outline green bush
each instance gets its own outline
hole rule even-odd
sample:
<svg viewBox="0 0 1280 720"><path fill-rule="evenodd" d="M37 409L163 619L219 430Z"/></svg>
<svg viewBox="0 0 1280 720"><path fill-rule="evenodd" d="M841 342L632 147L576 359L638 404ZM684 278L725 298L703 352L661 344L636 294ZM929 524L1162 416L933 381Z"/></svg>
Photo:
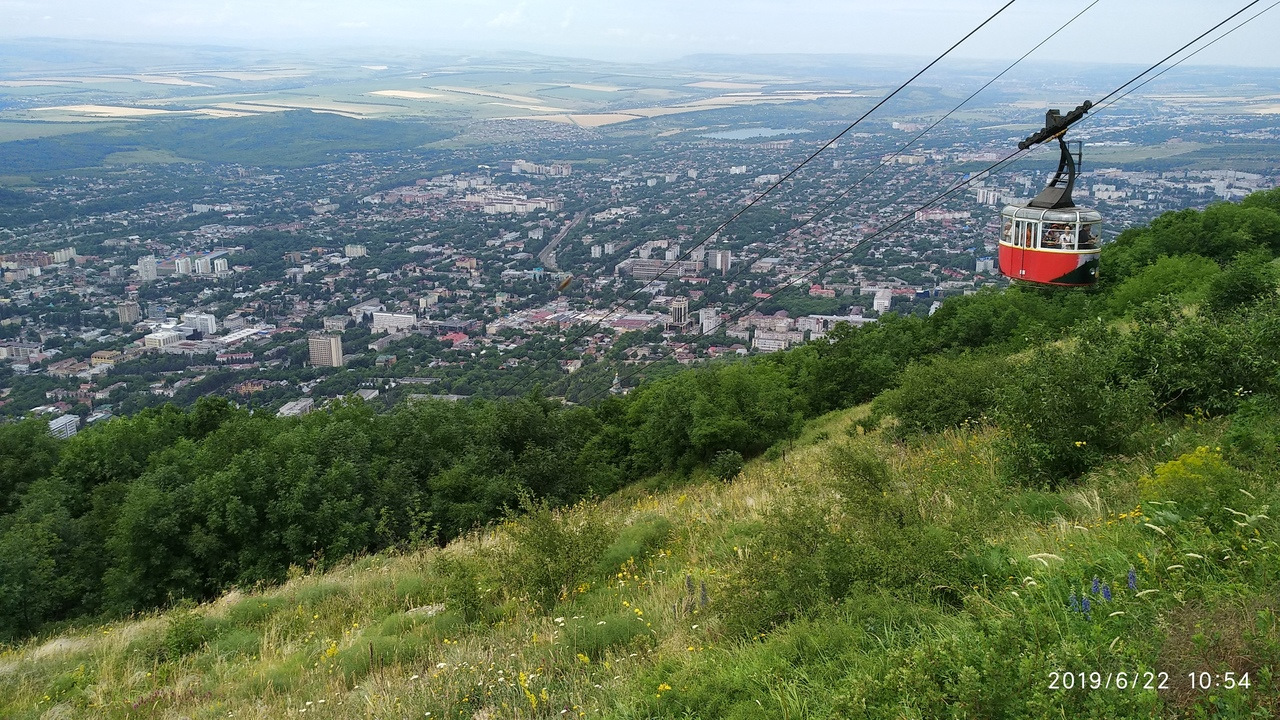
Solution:
<svg viewBox="0 0 1280 720"><path fill-rule="evenodd" d="M486 616L489 608L480 591L478 572L472 559L447 556L438 560L438 569L444 580L446 596L446 605L465 623L469 624L480 620Z"/></svg>
<svg viewBox="0 0 1280 720"><path fill-rule="evenodd" d="M1268 299L1274 299L1277 291L1277 273L1270 250L1260 249L1238 255L1224 271L1212 278L1208 285L1204 304L1210 312L1219 315L1229 312L1235 308Z"/></svg>
<svg viewBox="0 0 1280 720"><path fill-rule="evenodd" d="M1134 314L1134 327L1121 341L1107 344L1093 351L1115 357L1115 374L1143 383L1151 389L1157 407L1163 414L1182 415L1205 413L1211 415L1231 413L1248 394L1272 392L1280 366L1280 315L1273 306L1259 305L1222 317L1188 312L1171 299L1150 302Z"/></svg>
<svg viewBox="0 0 1280 720"><path fill-rule="evenodd" d="M1174 500L1175 507L1162 511L1168 519L1198 517L1214 531L1233 529L1233 518L1245 518L1254 501L1239 491L1244 485L1241 474L1225 462L1219 452L1202 445L1192 452L1156 466L1154 473L1140 480L1139 485L1144 500L1161 501Z"/></svg>
<svg viewBox="0 0 1280 720"><path fill-rule="evenodd" d="M888 414L898 420L891 433L901 437L933 432L984 420L993 409L996 392L1011 381L1010 364L1005 358L997 356L964 355L956 357L937 356L913 363L904 372L897 386L879 395L872 403L873 419Z"/></svg>
<svg viewBox="0 0 1280 720"><path fill-rule="evenodd" d="M1115 335L1099 329L1092 338L1083 339L1077 346L1047 345L1033 352L1028 359L1013 370L1013 382L998 393L996 416L1000 431L998 446L1003 473L1008 481L1021 486L1057 488L1063 480L1074 478L1097 466L1108 454L1121 451L1133 443L1133 435L1146 423L1151 413L1151 393L1145 384L1117 376L1114 358Z"/></svg>
<svg viewBox="0 0 1280 720"><path fill-rule="evenodd" d="M164 648L166 657L172 661L200 650L215 634L202 616L189 609L175 611L170 615L164 638Z"/></svg>
<svg viewBox="0 0 1280 720"><path fill-rule="evenodd" d="M1145 303L1163 296L1175 296L1182 300L1193 301L1203 294L1206 287L1219 273L1219 268L1212 260L1198 255L1180 255L1172 257L1161 257L1153 264L1143 268L1134 275L1124 280L1109 293L1106 304L1115 315L1122 315Z"/></svg>
<svg viewBox="0 0 1280 720"><path fill-rule="evenodd" d="M335 664L347 682L356 682L371 672L386 666L400 664L407 664L427 655L434 645L413 635L390 637L374 635L365 635L352 645L338 652L335 658Z"/></svg>
<svg viewBox="0 0 1280 720"><path fill-rule="evenodd" d="M670 536L673 526L669 520L659 515L649 515L638 519L633 523L623 528L616 539L600 554L594 573L599 577L610 577L629 561L634 560L637 566L643 566L652 554L661 548Z"/></svg>
<svg viewBox="0 0 1280 720"><path fill-rule="evenodd" d="M1244 401L1233 415L1223 438L1226 456L1234 466L1249 470L1275 470L1280 464L1280 402L1272 395L1259 395Z"/></svg>
<svg viewBox="0 0 1280 720"><path fill-rule="evenodd" d="M545 502L534 503L526 499L522 502L521 517L511 519L503 526L512 541L505 562L508 580L544 609L549 609L591 575L602 552L608 545L612 531L604 521L588 514L582 509L555 511Z"/></svg>
<svg viewBox="0 0 1280 720"><path fill-rule="evenodd" d="M717 478L725 483L734 479L742 470L744 463L741 453L735 450L721 450L715 454L708 466L709 471Z"/></svg>
<svg viewBox="0 0 1280 720"><path fill-rule="evenodd" d="M209 642L209 650L220 657L253 657L260 651L262 640L260 634L252 630L244 628L232 628L220 634L213 640Z"/></svg>

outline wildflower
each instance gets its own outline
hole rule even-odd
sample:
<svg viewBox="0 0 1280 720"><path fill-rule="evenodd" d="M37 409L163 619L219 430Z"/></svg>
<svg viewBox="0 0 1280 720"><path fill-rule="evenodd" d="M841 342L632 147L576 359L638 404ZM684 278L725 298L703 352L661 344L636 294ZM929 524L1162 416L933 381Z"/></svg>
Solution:
<svg viewBox="0 0 1280 720"><path fill-rule="evenodd" d="M1091 592L1094 594L1098 594L1100 591L1100 581L1098 577L1094 576L1092 581L1091 588Z"/></svg>
<svg viewBox="0 0 1280 720"><path fill-rule="evenodd" d="M1112 593L1109 585L1102 585L1102 595L1105 601L1111 602L1112 598Z"/></svg>
<svg viewBox="0 0 1280 720"><path fill-rule="evenodd" d="M1081 612L1088 618L1091 607L1091 603L1088 597L1084 596L1081 602Z"/></svg>
<svg viewBox="0 0 1280 720"><path fill-rule="evenodd" d="M1137 577L1136 570L1131 566L1128 572L1128 586L1130 590L1137 590Z"/></svg>
<svg viewBox="0 0 1280 720"><path fill-rule="evenodd" d="M1074 591L1072 591L1069 596L1069 603L1072 611L1076 612L1080 612L1080 606L1079 601Z"/></svg>

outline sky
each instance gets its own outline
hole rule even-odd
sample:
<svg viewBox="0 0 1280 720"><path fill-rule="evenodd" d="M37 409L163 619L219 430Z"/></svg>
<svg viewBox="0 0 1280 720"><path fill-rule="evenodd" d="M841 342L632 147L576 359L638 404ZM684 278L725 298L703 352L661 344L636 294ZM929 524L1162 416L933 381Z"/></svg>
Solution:
<svg viewBox="0 0 1280 720"><path fill-rule="evenodd" d="M935 56L1008 0L495 0L79 0L0 0L0 38L47 37L164 43L196 43L297 49L321 46L412 48L432 52L513 50L606 60L661 61L697 53L854 53ZM1038 58L1151 64L1246 4L1247 0L1098 0L1097 5L1037 54ZM1020 0L955 53L968 58L1013 58L1033 46L1092 0ZM1272 41L1280 29L1279 7L1198 56L1193 63L1280 67L1280 44ZM1245 19L1275 1L1264 0L1238 19Z"/></svg>

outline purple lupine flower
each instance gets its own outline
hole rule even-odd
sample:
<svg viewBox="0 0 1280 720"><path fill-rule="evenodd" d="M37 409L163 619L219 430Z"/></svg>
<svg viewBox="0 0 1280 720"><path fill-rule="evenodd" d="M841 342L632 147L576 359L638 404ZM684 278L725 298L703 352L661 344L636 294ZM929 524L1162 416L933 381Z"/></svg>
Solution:
<svg viewBox="0 0 1280 720"><path fill-rule="evenodd" d="M1098 594L1100 590L1100 581L1098 577L1094 576L1092 581L1091 590L1092 594Z"/></svg>
<svg viewBox="0 0 1280 720"><path fill-rule="evenodd" d="M1112 598L1112 593L1109 585L1102 585L1102 595L1105 601L1111 602Z"/></svg>
<svg viewBox="0 0 1280 720"><path fill-rule="evenodd" d="M1074 591L1072 591L1069 596L1069 604L1073 612L1080 612L1080 604L1078 599Z"/></svg>
<svg viewBox="0 0 1280 720"><path fill-rule="evenodd" d="M1091 603L1088 597L1084 596L1081 602L1081 612L1088 618L1091 607Z"/></svg>
<svg viewBox="0 0 1280 720"><path fill-rule="evenodd" d="M1137 575L1135 569L1131 566L1128 572L1128 586L1130 590L1137 590Z"/></svg>

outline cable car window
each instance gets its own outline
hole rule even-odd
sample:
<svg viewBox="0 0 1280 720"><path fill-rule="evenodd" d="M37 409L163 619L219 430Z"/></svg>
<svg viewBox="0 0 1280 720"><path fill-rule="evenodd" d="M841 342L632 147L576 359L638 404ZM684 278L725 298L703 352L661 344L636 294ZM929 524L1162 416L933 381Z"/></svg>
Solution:
<svg viewBox="0 0 1280 720"><path fill-rule="evenodd" d="M1088 248L1090 249L1099 247L1100 230L1101 226L1100 223L1081 225L1079 240L1079 247L1082 249Z"/></svg>
<svg viewBox="0 0 1280 720"><path fill-rule="evenodd" d="M1002 236L1005 243L1013 244L1014 237L1013 226L1013 221L1010 219L1006 219L1004 225L1002 232Z"/></svg>
<svg viewBox="0 0 1280 720"><path fill-rule="evenodd" d="M1018 220L1015 230L1016 236L1013 244L1026 248L1035 248L1037 244L1039 232L1039 222L1024 220Z"/></svg>

